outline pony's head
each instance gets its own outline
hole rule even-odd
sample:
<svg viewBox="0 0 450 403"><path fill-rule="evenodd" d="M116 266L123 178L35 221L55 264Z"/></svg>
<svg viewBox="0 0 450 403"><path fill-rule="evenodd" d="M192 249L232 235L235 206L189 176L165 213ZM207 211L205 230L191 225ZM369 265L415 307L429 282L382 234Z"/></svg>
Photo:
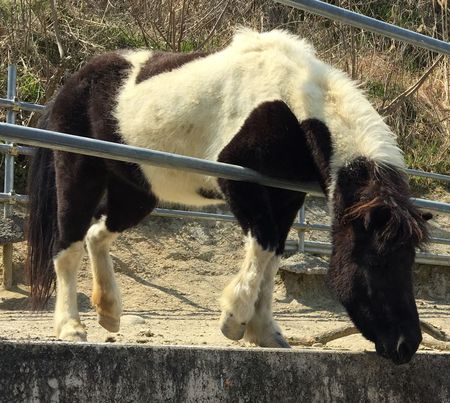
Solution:
<svg viewBox="0 0 450 403"><path fill-rule="evenodd" d="M375 343L377 353L399 364L408 362L416 351L422 339L418 314L413 293L412 278L412 268L415 256L415 248L426 242L428 235L425 217L411 204L408 184L403 173L393 167L380 166L365 158L358 158L338 171L334 196L333 249L328 280L330 286L347 311L351 319L364 336Z"/></svg>

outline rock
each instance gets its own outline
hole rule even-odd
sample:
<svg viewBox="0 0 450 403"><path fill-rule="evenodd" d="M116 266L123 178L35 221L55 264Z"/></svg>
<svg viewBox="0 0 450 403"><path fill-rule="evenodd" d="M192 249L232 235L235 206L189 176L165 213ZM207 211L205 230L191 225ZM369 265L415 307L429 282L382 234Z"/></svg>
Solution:
<svg viewBox="0 0 450 403"><path fill-rule="evenodd" d="M149 329L144 329L138 332L140 333L137 333L141 336L149 337L153 337L154 335L154 333Z"/></svg>
<svg viewBox="0 0 450 403"><path fill-rule="evenodd" d="M146 323L144 318L137 315L124 315L122 316L121 317L121 325L138 325Z"/></svg>

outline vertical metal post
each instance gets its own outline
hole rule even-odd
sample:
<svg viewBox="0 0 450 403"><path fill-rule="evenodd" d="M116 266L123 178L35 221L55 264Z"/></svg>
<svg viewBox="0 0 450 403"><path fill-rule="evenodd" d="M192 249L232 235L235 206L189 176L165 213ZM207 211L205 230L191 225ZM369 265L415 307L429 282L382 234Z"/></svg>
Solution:
<svg viewBox="0 0 450 403"><path fill-rule="evenodd" d="M299 229L298 232L298 251L303 253L305 251L304 244L305 238L305 234L304 229ZM305 203L301 208L298 213L298 223L302 225L306 224L305 223Z"/></svg>
<svg viewBox="0 0 450 403"><path fill-rule="evenodd" d="M9 193L13 192L14 186L14 157L9 154L5 154L5 164L4 187L4 192ZM11 100L16 100L16 65L9 65L8 68L7 94L7 98ZM16 111L12 108L7 110L6 123L15 124L16 120ZM13 207L10 203L5 203L4 208L4 218L8 217L12 215Z"/></svg>
<svg viewBox="0 0 450 403"><path fill-rule="evenodd" d="M13 283L12 258L13 244L10 243L3 246L3 287L7 289L11 288ZM8 194L12 194L14 187L14 157L9 154L5 154L4 175L4 192ZM8 68L7 91L7 98L11 100L16 100L16 81L17 73L15 65L9 65ZM16 112L14 109L8 109L6 117L6 123L15 124ZM13 213L13 205L6 202L4 205L4 218L10 217Z"/></svg>

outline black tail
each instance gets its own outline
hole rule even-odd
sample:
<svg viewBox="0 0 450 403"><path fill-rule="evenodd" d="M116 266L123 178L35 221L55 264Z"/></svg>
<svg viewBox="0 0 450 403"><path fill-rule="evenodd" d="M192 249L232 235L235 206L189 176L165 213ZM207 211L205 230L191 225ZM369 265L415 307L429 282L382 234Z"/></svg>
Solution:
<svg viewBox="0 0 450 403"><path fill-rule="evenodd" d="M28 188L29 202L28 221L26 227L26 234L28 245L28 250L25 270L28 275L31 287L31 301L34 309L41 309L45 306L53 292L56 278L53 263L54 245L58 235L57 224L57 202L55 176L54 157L53 151L49 149L39 148L32 158L28 176ZM38 127L46 129L52 105L50 104L39 122Z"/></svg>

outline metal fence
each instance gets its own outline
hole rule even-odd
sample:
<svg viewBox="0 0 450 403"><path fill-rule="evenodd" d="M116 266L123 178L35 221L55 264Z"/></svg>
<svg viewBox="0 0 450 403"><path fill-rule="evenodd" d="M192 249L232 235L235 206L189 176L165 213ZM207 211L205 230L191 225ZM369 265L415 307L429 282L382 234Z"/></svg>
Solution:
<svg viewBox="0 0 450 403"><path fill-rule="evenodd" d="M4 202L4 217L12 216L14 203L27 203L27 196L14 193L14 157L20 154L32 155L34 148L15 144L20 143L35 146L130 162L182 169L202 174L236 180L253 182L269 186L305 192L313 196L325 197L318 185L311 183L306 184L292 183L267 177L247 168L135 147L20 126L15 125L15 115L20 110L42 113L44 106L20 101L16 99L16 68L12 64L8 69L7 98L0 98L0 107L7 108L6 124L0 122L0 136L7 140L4 144L0 144L0 153L5 154L5 171L4 192L0 194L0 203ZM355 13L315 0L275 0L281 3L286 4L392 37L423 47L450 55L450 44ZM330 226L321 224L307 224L305 218L305 206L299 212L298 219L292 227L298 231L299 239L295 246L298 251L329 255L331 251L331 245L323 242L309 242L304 239L304 231L330 231ZM235 221L232 215L157 208L153 214L161 216L226 221ZM450 266L450 255L422 252L418 252L415 262L427 264ZM450 214L450 204L415 198L412 202L421 208ZM11 273L12 245L7 243L4 247L4 285L7 286ZM408 169L408 173L412 175L450 182L450 176L440 174ZM431 242L450 245L450 239L433 237ZM295 245L287 244L290 249Z"/></svg>

